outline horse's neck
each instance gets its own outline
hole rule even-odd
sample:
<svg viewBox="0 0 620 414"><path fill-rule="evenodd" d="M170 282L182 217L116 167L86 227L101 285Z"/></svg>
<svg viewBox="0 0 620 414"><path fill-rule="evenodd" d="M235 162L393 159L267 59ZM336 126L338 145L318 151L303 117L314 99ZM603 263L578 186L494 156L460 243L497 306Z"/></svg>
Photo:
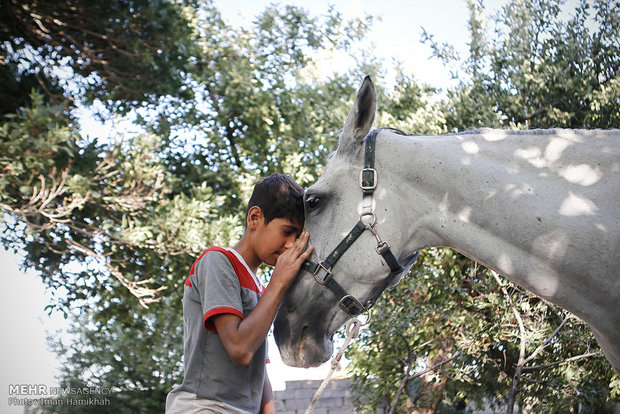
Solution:
<svg viewBox="0 0 620 414"><path fill-rule="evenodd" d="M412 248L439 246L451 247L493 269L533 292L583 316L608 286L602 283L617 271L620 227L617 219L620 215L617 199L619 193L618 138L612 146L609 137L573 135L569 132L508 134L500 130L477 133L431 137L399 137L392 134L383 146L393 156L386 167L400 178L401 205L407 205L409 219L414 215L408 242ZM600 289L591 300L582 299L584 277L588 277L593 290ZM620 290L617 282L612 288ZM594 252L597 256L594 261L591 256Z"/></svg>

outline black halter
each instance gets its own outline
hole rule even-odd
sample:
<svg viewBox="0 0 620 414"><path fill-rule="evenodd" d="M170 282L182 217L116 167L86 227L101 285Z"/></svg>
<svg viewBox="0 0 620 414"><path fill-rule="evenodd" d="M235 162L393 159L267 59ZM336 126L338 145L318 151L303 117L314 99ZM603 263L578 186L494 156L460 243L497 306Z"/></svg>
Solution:
<svg viewBox="0 0 620 414"><path fill-rule="evenodd" d="M326 259L317 263L307 260L302 264L302 268L310 272L318 283L331 290L338 299L340 308L353 317L369 310L387 287L393 282L396 277L406 269L395 257L390 249L390 245L379 236L376 229L376 217L372 208L372 196L377 186L378 176L374 166L376 137L380 129L376 129L370 132L365 139L364 167L360 172L360 186L363 192L364 199L369 201L363 208L360 219L354 227L328 256ZM365 230L371 231L377 240L376 252L383 257L391 272L382 283L379 289L364 302L347 293L345 289L333 278L332 269L338 261ZM417 258L418 252L415 252L406 265L410 267ZM325 271L325 275L322 279L318 273Z"/></svg>

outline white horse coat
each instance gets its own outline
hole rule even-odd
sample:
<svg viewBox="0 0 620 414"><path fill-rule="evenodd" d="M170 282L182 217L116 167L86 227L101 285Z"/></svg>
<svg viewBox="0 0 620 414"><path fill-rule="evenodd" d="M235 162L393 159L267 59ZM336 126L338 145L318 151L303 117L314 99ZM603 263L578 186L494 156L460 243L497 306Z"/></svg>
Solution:
<svg viewBox="0 0 620 414"><path fill-rule="evenodd" d="M606 356L616 370L620 372L620 131L583 131L561 130L510 131L484 130L438 136L405 136L386 130L378 132L376 147L376 165L378 184L373 201L378 231L390 243L397 258L402 259L419 249L435 246L448 246L494 270L537 295L572 312L590 325ZM371 129L376 109L376 93L370 79L366 77L345 124L337 152L331 157L321 178L305 193L317 206L306 216L306 226L315 249L313 260L325 259L359 217L361 198L358 177L363 164L363 139ZM328 359L332 351L331 335L349 318L338 307L335 298L303 270L286 298L276 319L276 337L284 362L298 366L317 365ZM374 253L374 236L366 234L348 250L333 270L334 278L359 299L368 297L388 272L384 262Z"/></svg>

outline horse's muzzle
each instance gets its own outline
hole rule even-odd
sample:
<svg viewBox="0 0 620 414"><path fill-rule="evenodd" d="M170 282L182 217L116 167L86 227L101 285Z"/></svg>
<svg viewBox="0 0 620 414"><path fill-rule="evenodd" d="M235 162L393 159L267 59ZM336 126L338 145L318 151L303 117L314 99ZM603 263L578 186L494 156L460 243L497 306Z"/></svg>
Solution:
<svg viewBox="0 0 620 414"><path fill-rule="evenodd" d="M275 340L280 352L282 360L285 364L290 366L307 368L319 366L325 362L331 357L333 350L333 343L332 338L324 335L318 334L316 329L311 326L291 323L290 314L286 315L284 309L281 308L274 322L274 334Z"/></svg>

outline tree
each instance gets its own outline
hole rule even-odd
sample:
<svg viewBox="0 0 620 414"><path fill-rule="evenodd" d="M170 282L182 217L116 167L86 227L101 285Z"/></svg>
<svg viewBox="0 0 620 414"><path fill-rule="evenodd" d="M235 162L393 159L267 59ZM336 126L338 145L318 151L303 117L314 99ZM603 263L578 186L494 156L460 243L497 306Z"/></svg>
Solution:
<svg viewBox="0 0 620 414"><path fill-rule="evenodd" d="M422 253L413 273L377 303L367 331L349 353L360 407L372 411L381 400L400 412L436 412L440 409L464 410L467 406L487 404L511 412L516 401L522 407L536 407L551 412L566 412L580 408L591 411L602 410L608 402L618 400L620 380L603 357L588 327L551 305L504 281L452 251L437 249ZM617 88L620 60L618 56L619 6L603 2L581 2L567 22L560 19L561 2L540 0L509 3L494 20L494 30L491 35L486 25L481 1L469 1L470 53L455 72L460 84L448 91L435 127L455 131L476 127L539 128L565 127L576 128L617 128L620 109ZM452 66L459 62L452 47L435 43L431 35L425 32L422 39L429 43L435 56ZM393 116L398 119L398 106L392 106Z"/></svg>
<svg viewBox="0 0 620 414"><path fill-rule="evenodd" d="M51 308L62 309L75 325L72 343L51 339L66 364L60 383L66 387L102 386L112 388L111 404L100 409L134 413L161 410L165 393L180 381L182 354L181 287L192 262L208 245L229 245L241 235L244 204L257 177L284 169L304 184L315 180L325 156L337 139L333 132L339 127L354 90L353 82L341 75L324 81L312 73L311 51L326 48L345 48L365 32L363 21L344 22L333 9L321 17L312 17L297 7L267 8L251 28L235 30L227 26L210 2L113 2L105 14L100 5L77 1L22 4L15 2L2 3L2 9L17 16L15 22L3 14L3 51L6 63L4 75L12 79L20 98L16 106L6 108L0 129L0 203L4 214L3 245L25 252L25 266L36 268L57 297ZM138 132L110 138L81 136L74 107L103 101L110 116L132 116L141 127ZM57 412L92 412L93 407L65 404ZM70 81L56 68L61 62L77 81Z"/></svg>
<svg viewBox="0 0 620 414"><path fill-rule="evenodd" d="M180 380L181 341L181 288L189 266L202 249L213 244L227 245L240 237L244 204L257 177L280 170L290 172L303 186L316 180L329 151L333 149L361 73L382 73L381 62L365 57L353 74L322 77L312 59L313 50L344 49L363 35L369 20L347 22L333 9L316 18L295 7L268 7L249 28L230 29L209 1L114 1L105 7L81 1L23 3L2 1L1 36L3 91L17 97L3 111L0 132L0 204L4 213L2 244L26 253L24 265L38 269L44 281L59 294L51 307L62 308L75 324L73 343L52 342L67 363L61 379L64 386L113 386L112 410L131 413L161 410L164 393ZM503 403L519 357L518 343L508 336L515 333L505 296L489 290L499 288L487 273L450 251L436 250L420 258L428 267L420 284L402 288L406 299L423 298L426 308L412 308L410 317L443 321L419 337L407 338L384 355L403 364L396 368L372 353L388 344L369 329L364 356L384 364L380 376L396 385L377 384L394 397L403 383L398 402L415 393L430 407L464 401L458 387L471 391L473 401L489 395ZM378 123L417 133L439 133L476 125L518 125L519 111L510 112L510 88L498 88L489 78L488 56L502 57L502 48L487 53L489 43L480 31L465 69L473 74L441 101L434 99L435 92L401 71L394 89L378 84L381 106ZM84 137L80 133L75 106L107 108L99 116L127 116L142 128L136 133L103 137ZM599 67L616 67L617 11L597 4L597 18L606 25L598 43L588 41L577 20L572 31L585 39L574 48L600 45ZM588 72L591 96L579 117L603 124L614 119L616 77L600 86ZM507 290L529 304L531 310L519 309L526 323L538 321L542 312L551 317L538 327L550 335L563 320L563 315L513 286ZM553 345L562 358L575 355L592 341L586 329L576 323L577 341ZM436 361L446 374L436 382L415 379L417 364ZM586 358L582 369L594 372L590 388L600 390L608 381L609 367L599 358L596 370ZM567 379L563 363L551 380L565 388ZM385 314L385 331L411 321L396 320ZM93 407L63 406L62 411L92 412ZM518 63L505 77L518 86ZM478 29L476 9L472 3L472 28ZM500 307L503 326L493 322ZM546 366L554 361L537 359L535 364ZM552 394L548 401L569 402ZM468 326L465 339L457 326ZM591 397L593 407L605 397ZM545 95L535 97L548 106ZM470 341L482 332L482 341ZM534 381L548 380L531 374Z"/></svg>
<svg viewBox="0 0 620 414"><path fill-rule="evenodd" d="M141 298L143 305L152 300L160 286L150 286L150 278L125 277L119 269L132 259L122 252L134 251L128 233L120 231L121 223L138 212L159 204L157 200L168 193L163 166L156 153L158 144L152 136L135 137L113 145L81 137L73 110L78 103L88 104L96 98L105 99L111 108L128 108L154 101L169 93L183 94L180 83L187 61L191 30L183 8L191 3L113 1L103 4L84 1L54 2L30 2L2 1L0 27L2 62L0 73L4 81L2 93L12 96L5 103L0 145L2 149L0 184L4 190L0 200L3 211L9 214L2 240L5 247L21 248L26 252L25 265L41 271L45 281L54 288L68 288L68 301L94 295L96 278L111 275ZM75 275L84 287L74 290L75 280L65 268L75 262L99 262L103 266Z"/></svg>
<svg viewBox="0 0 620 414"><path fill-rule="evenodd" d="M383 403L396 412L435 412L452 409L458 411L470 407L492 405L498 412L518 400L521 407L537 406L552 412L567 412L577 405L593 410L604 407L614 373L602 356L588 328L583 322L516 286L505 282L483 267L451 250L442 248L422 251L412 275L381 298L373 309L369 326L346 354L352 361L350 368L353 373L358 405L362 410L373 411ZM534 361L521 372L520 383L513 381L519 366L524 367L526 357ZM518 393L510 394L518 383ZM527 355L520 354L527 349Z"/></svg>
<svg viewBox="0 0 620 414"><path fill-rule="evenodd" d="M192 0L178 2L135 0L114 0L103 3L84 0L52 1L35 1L1 0L0 5L0 53L3 63L0 67L0 77L3 81L2 110L0 114L10 113L28 104L31 89L41 90L52 103L60 103L70 96L85 99L90 102L97 98L126 109L147 102L156 102L159 97L171 94L183 94L188 97L190 91L183 87L183 76L189 55L191 27L185 9L194 5Z"/></svg>
<svg viewBox="0 0 620 414"><path fill-rule="evenodd" d="M487 30L482 12L484 8L482 1L468 0L471 13L469 23L471 38L469 56L464 62L462 70L456 70L460 85L450 92L445 114L449 130L461 130L468 127L548 128L553 127L576 128L608 128L620 124L618 116L620 112L618 81L620 70L618 35L620 31L620 10L617 4L603 1L581 1L567 21L561 19L562 2L555 0L540 0L514 1L507 4L500 15L494 20L493 37ZM432 37L427 35L425 39L431 43L437 55L450 65L457 63L449 48L432 43Z"/></svg>

